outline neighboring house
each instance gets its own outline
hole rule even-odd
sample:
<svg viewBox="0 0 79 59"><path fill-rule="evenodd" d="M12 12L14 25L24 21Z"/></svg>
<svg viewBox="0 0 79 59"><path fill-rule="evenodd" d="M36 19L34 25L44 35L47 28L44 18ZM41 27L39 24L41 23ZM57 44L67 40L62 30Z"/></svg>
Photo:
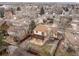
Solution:
<svg viewBox="0 0 79 59"><path fill-rule="evenodd" d="M14 37L16 42L17 42L25 38L26 36L25 30L19 27L10 27L7 32L8 32L9 36L10 36Z"/></svg>
<svg viewBox="0 0 79 59"><path fill-rule="evenodd" d="M37 25L35 29L33 31L32 36L32 40L30 40L30 42L41 46L44 45L47 40L49 40L50 37L53 36L51 37L56 37L57 31L57 29L56 28L51 26L51 27L48 25L42 24L38 24L40 25Z"/></svg>
<svg viewBox="0 0 79 59"><path fill-rule="evenodd" d="M7 19L9 19L13 18L13 10L11 9L5 9L4 17Z"/></svg>
<svg viewBox="0 0 79 59"><path fill-rule="evenodd" d="M15 42L13 37L12 36L8 36L4 41L5 42L12 45L16 45L18 43Z"/></svg>

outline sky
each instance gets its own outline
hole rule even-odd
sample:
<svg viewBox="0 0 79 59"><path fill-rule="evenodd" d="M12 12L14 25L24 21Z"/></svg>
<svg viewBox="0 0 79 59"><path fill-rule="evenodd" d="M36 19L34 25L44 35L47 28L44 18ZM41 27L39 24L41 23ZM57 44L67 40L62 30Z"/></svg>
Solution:
<svg viewBox="0 0 79 59"><path fill-rule="evenodd" d="M79 0L0 0L0 2L78 2L79 4Z"/></svg>

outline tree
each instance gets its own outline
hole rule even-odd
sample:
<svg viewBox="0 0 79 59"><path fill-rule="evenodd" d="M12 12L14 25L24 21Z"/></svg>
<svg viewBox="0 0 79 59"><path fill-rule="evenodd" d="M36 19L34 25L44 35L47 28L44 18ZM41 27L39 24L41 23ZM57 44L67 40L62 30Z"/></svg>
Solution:
<svg viewBox="0 0 79 59"><path fill-rule="evenodd" d="M3 46L3 45L4 41L3 43L4 37L5 36L7 36L8 35L6 29L7 31L8 25L7 27L6 23L2 24L2 26L0 28L0 47Z"/></svg>
<svg viewBox="0 0 79 59"><path fill-rule="evenodd" d="M29 32L31 33L36 26L35 22L32 20L30 25L29 26Z"/></svg>
<svg viewBox="0 0 79 59"><path fill-rule="evenodd" d="M2 31L0 31L0 47L3 46L4 34L3 35Z"/></svg>
<svg viewBox="0 0 79 59"><path fill-rule="evenodd" d="M12 8L10 9L12 14L15 15L15 10Z"/></svg>
<svg viewBox="0 0 79 59"><path fill-rule="evenodd" d="M67 12L70 10L66 7L63 7L63 10Z"/></svg>
<svg viewBox="0 0 79 59"><path fill-rule="evenodd" d="M43 15L45 13L43 7L42 7L40 11L40 15Z"/></svg>
<svg viewBox="0 0 79 59"><path fill-rule="evenodd" d="M4 8L0 9L0 17L3 18L4 16L4 9L2 9Z"/></svg>
<svg viewBox="0 0 79 59"><path fill-rule="evenodd" d="M21 11L21 8L19 7L17 7L17 11Z"/></svg>

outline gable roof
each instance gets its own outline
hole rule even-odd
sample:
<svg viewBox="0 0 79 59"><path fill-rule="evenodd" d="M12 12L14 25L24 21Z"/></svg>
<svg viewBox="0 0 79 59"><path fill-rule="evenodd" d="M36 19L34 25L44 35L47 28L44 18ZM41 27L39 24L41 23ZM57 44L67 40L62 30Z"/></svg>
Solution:
<svg viewBox="0 0 79 59"><path fill-rule="evenodd" d="M46 32L48 31L48 27L42 24L39 24L39 26L38 24L34 30L35 31Z"/></svg>
<svg viewBox="0 0 79 59"><path fill-rule="evenodd" d="M51 31L56 32L57 30L57 26L54 24L52 25L40 24L39 25L38 24L34 30L35 31L46 32Z"/></svg>

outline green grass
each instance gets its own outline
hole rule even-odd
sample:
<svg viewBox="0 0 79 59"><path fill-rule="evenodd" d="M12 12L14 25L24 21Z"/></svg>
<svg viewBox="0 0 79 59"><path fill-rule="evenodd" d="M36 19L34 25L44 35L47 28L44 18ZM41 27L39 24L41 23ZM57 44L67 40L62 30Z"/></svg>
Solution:
<svg viewBox="0 0 79 59"><path fill-rule="evenodd" d="M50 55L50 50L52 47L52 45L46 44L44 46L40 46L30 43L28 45L29 49L33 49L39 51L37 53L40 55L46 56L50 56L51 54Z"/></svg>

